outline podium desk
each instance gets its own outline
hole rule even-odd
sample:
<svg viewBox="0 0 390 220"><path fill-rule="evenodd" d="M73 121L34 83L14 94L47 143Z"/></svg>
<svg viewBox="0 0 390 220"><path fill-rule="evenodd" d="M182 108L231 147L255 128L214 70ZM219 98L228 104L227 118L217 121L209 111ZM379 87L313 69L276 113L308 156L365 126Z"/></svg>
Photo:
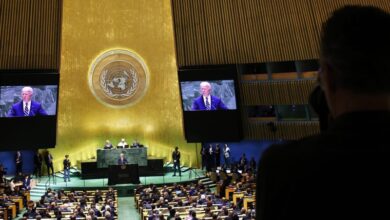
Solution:
<svg viewBox="0 0 390 220"><path fill-rule="evenodd" d="M107 168L111 165L117 165L120 154L123 153L128 162L128 164L136 164L139 166L147 166L147 150L146 146L141 148L124 148L102 149L98 149L97 152L97 168Z"/></svg>
<svg viewBox="0 0 390 220"><path fill-rule="evenodd" d="M129 164L125 165L110 165L109 168L108 185L112 185L126 183L140 184L139 176L138 165L136 164Z"/></svg>

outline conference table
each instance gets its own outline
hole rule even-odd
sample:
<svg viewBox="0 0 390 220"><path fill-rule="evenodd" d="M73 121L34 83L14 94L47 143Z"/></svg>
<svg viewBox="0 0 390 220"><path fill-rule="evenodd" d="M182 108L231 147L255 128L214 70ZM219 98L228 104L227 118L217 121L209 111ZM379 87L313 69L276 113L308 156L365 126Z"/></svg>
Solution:
<svg viewBox="0 0 390 220"><path fill-rule="evenodd" d="M121 153L123 153L128 162L128 164L136 164L139 166L147 166L147 148L145 147L141 147L139 148L124 148L102 149L97 149L97 168L107 168L112 165L118 165L118 160L120 156Z"/></svg>

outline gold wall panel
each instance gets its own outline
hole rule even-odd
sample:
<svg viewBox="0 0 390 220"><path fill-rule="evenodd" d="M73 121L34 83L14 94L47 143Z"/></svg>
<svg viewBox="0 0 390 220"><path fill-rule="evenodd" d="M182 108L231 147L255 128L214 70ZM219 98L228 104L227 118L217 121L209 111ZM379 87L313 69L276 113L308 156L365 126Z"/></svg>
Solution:
<svg viewBox="0 0 390 220"><path fill-rule="evenodd" d="M60 55L61 17L62 0L40 0L36 1L16 0L0 0L0 69L44 69L59 70Z"/></svg>
<svg viewBox="0 0 390 220"><path fill-rule="evenodd" d="M282 61L312 59L318 59L319 38L321 25L335 9L347 4L372 5L380 7L386 10L390 10L390 0L385 0L172 0L178 66L183 66L213 64L256 63L275 61Z"/></svg>
<svg viewBox="0 0 390 220"><path fill-rule="evenodd" d="M69 154L73 165L78 160L89 159L96 156L96 149L104 144L105 139L110 139L114 145L123 137L130 143L135 139L148 146L148 156L164 157L171 161L171 154L175 144L180 147L182 154L182 163L191 166L197 166L197 159L198 151L195 144L187 144L184 138L175 53L171 6L170 0L81 0L65 0L63 6L62 42L58 126L58 134L57 147L51 150L55 159L55 169L62 169L62 161L65 154ZM144 97L134 105L126 108L112 108L102 104L94 97L88 86L88 74L91 64L101 53L113 49L124 49L136 52L145 62L149 70L150 76L149 87Z"/></svg>
<svg viewBox="0 0 390 220"><path fill-rule="evenodd" d="M309 96L311 92L314 88L316 84L316 80L310 79L306 79L304 80L292 80L274 81L270 80L252 81L243 81L241 84L240 91L242 99L243 106L260 105L275 105L298 104L308 104Z"/></svg>
<svg viewBox="0 0 390 220"><path fill-rule="evenodd" d="M252 140L281 140L279 139L288 140L294 140L298 139L319 133L319 121L273 121L275 128L275 132L271 131L269 124L268 126L269 121L259 121L253 120L255 121L245 121L247 131L249 131L245 133L245 139Z"/></svg>

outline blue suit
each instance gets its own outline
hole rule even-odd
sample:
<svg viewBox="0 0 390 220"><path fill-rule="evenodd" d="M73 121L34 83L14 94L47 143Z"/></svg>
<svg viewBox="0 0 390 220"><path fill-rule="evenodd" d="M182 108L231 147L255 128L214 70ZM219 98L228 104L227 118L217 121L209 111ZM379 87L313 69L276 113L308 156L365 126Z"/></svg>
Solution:
<svg viewBox="0 0 390 220"><path fill-rule="evenodd" d="M222 100L214 96L210 95L211 99L210 108L211 106L210 110L226 110L228 109L222 101ZM203 96L200 96L193 101L192 108L193 111L200 110L207 110L203 99Z"/></svg>
<svg viewBox="0 0 390 220"><path fill-rule="evenodd" d="M31 189L30 186L30 178L26 178L28 179L24 179L23 182L23 188L26 190L30 190Z"/></svg>
<svg viewBox="0 0 390 220"><path fill-rule="evenodd" d="M120 157L118 160L118 165L124 165L128 164L128 162L126 158L122 158L124 159L122 161Z"/></svg>
<svg viewBox="0 0 390 220"><path fill-rule="evenodd" d="M8 117L13 117L24 116L23 101L21 101L13 105L12 106L8 113ZM31 101L31 104L29 114L28 116L34 116L43 115L47 115L46 111L42 108L42 106L39 102Z"/></svg>

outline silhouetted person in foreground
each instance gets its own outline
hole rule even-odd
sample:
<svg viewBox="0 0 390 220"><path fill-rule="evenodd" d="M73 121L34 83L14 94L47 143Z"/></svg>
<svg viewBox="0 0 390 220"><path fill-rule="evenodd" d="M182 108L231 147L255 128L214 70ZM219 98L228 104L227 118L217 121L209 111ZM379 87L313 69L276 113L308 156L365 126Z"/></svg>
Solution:
<svg viewBox="0 0 390 220"><path fill-rule="evenodd" d="M327 101L332 119L327 130L321 132L321 134L283 145L274 145L265 151L259 165L256 202L257 220L279 219L389 219L388 202L381 202L390 197L390 181L386 174L390 169L390 144L389 137L390 131L390 14L380 9L364 6L347 6L335 11L322 27L319 80Z"/></svg>
<svg viewBox="0 0 390 220"><path fill-rule="evenodd" d="M327 104L325 94L323 90L321 88L319 85L314 88L309 97L309 103L310 105L317 114L319 119L320 129L321 131L325 131L328 127L331 120L332 120L328 105Z"/></svg>

